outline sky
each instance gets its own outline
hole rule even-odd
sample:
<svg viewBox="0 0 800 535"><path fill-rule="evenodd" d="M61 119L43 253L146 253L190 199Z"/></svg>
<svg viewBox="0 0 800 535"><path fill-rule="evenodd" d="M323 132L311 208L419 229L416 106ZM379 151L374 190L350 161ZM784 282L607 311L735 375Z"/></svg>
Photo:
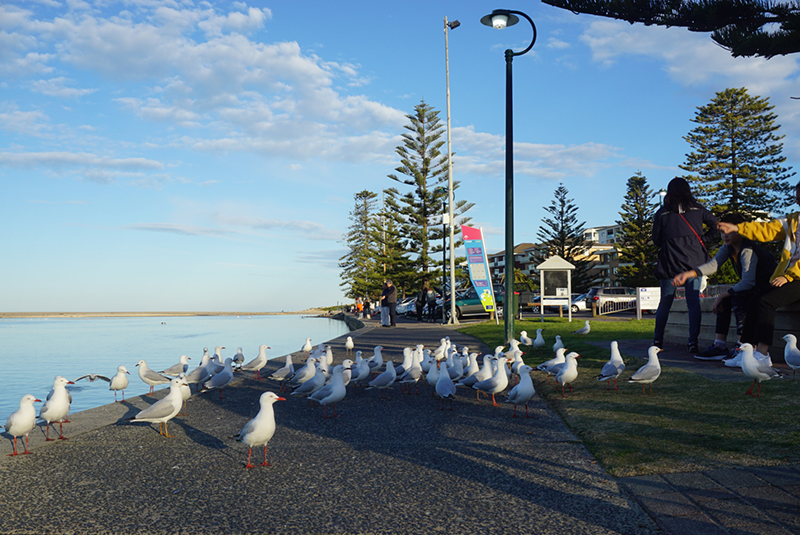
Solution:
<svg viewBox="0 0 800 535"><path fill-rule="evenodd" d="M462 24L449 33L452 143L456 198L474 202L470 225L483 228L489 254L504 249L505 49L522 50L531 42L532 29L526 21L499 31L479 24L480 18L498 7L523 11L535 21L538 35L533 50L514 59L515 243L536 242L539 225L561 182L568 190L586 227L613 224L619 217L628 178L641 170L653 191L666 186L692 148L684 140L697 110L728 87L746 87L751 95L767 97L775 107L788 165L797 169L800 156L800 110L797 55L770 59L733 58L704 34L574 14L533 0L502 5L476 0L383 2L261 1L256 2L5 0L0 7L0 220L3 230L0 276L0 311L281 311L345 303L337 261L347 252L343 241L356 192L402 186L387 178L399 164L395 151L413 108L424 100L446 118L444 17Z"/></svg>

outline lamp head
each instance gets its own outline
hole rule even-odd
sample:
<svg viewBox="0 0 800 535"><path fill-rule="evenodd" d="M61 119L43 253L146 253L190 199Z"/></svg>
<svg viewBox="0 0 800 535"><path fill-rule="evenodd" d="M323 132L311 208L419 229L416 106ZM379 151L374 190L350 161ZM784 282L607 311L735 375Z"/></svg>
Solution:
<svg viewBox="0 0 800 535"><path fill-rule="evenodd" d="M448 27L452 30L460 26L460 22L457 20L455 20L447 23Z"/></svg>
<svg viewBox="0 0 800 535"><path fill-rule="evenodd" d="M481 18L481 23L496 29L502 29L515 24L519 21L519 18L508 10L504 9L496 9L492 13Z"/></svg>

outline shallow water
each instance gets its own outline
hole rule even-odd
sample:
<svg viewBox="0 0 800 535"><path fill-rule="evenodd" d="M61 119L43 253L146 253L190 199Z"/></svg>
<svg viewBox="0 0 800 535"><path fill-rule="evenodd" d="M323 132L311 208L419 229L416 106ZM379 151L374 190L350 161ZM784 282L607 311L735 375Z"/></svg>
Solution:
<svg viewBox="0 0 800 535"><path fill-rule="evenodd" d="M130 373L130 383L125 397L146 394L150 389L138 376L136 363L143 358L151 369L162 370L178 362L181 355L190 356L189 369L196 368L206 346L213 353L215 346L225 346L221 353L223 358L232 357L240 346L247 362L256 357L261 343L270 346L267 354L270 359L282 357L301 348L309 336L315 346L344 334L349 330L344 322L330 319L304 317L297 315L278 315L274 316L230 316L180 317L0 319L0 425L18 408L21 397L29 393L44 401L57 374L72 380L91 372L112 377L118 365L125 365ZM106 381L98 380L93 383L83 380L69 387L73 398L71 413L114 402L114 395ZM42 404L36 403L37 413Z"/></svg>

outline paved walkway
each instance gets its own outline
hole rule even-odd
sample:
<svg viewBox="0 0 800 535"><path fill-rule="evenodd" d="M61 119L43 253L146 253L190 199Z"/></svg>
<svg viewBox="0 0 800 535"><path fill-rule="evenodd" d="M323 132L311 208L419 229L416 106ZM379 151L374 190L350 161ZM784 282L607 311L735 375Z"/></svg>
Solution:
<svg viewBox="0 0 800 535"><path fill-rule="evenodd" d="M125 420L155 400L144 396L73 415L64 432L70 440L46 443L37 429L30 440L34 456L0 457L0 533L444 533L640 534L658 533L799 533L797 490L800 486L798 468L733 470L617 480L606 473L565 426L540 399L531 404L531 419L511 418L511 406L496 407L468 392L460 392L452 410L441 411L428 386L420 385L420 395L401 394L396 388L385 401L377 391L350 392L338 408L340 418L324 420L320 409L294 396L275 405L278 429L269 447L270 468L244 469L247 449L229 438L256 414L259 394L278 385L244 373L221 401L216 391L196 396L189 401L189 416L176 418L168 425L173 438L160 437L156 427ZM446 326L405 322L394 328L380 328L371 320L365 328L351 333L358 349L370 354L374 345L383 345L385 356L399 363L403 347L417 343L434 345L445 335L484 353L489 349ZM337 363L345 357L342 337L332 341ZM0 454L11 451L7 439L0 446ZM269 369L279 368L283 362L272 362Z"/></svg>

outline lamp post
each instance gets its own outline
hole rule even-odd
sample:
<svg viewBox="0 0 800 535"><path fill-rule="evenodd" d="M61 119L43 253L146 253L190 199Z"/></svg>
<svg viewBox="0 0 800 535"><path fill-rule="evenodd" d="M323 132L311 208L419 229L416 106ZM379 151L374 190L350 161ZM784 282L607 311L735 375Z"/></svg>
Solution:
<svg viewBox="0 0 800 535"><path fill-rule="evenodd" d="M450 318L449 323L454 324L459 324L456 313L456 301L454 297L455 279L454 236L454 224L453 203L454 199L453 184L451 137L450 90L449 67L449 54L448 29L454 29L461 25L457 19L449 23L447 17L444 17L445 52L446 54L446 98L447 130L448 174L449 235L450 243L449 254L450 252Z"/></svg>
<svg viewBox="0 0 800 535"><path fill-rule="evenodd" d="M509 49L505 50L506 68L506 151L505 174L505 284L504 317L505 343L509 343L514 337L514 316L512 308L514 292L514 231L513 174L513 130L512 61L514 57L527 53L534 45L537 35L535 24L526 14L519 11L498 9L480 19L482 24L498 29L502 29L516 24L521 16L530 22L533 30L533 37L530 44L520 52L515 52Z"/></svg>
<svg viewBox="0 0 800 535"><path fill-rule="evenodd" d="M666 196L666 190L662 187L657 193L660 197L660 206L663 206L664 197Z"/></svg>

